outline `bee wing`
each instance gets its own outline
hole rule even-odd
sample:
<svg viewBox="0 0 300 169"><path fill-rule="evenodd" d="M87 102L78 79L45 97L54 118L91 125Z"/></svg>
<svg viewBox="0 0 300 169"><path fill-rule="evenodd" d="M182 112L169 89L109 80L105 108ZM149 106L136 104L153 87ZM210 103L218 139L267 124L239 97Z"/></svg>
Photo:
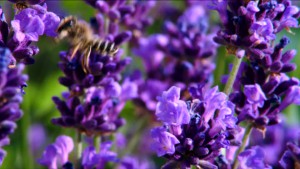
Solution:
<svg viewBox="0 0 300 169"><path fill-rule="evenodd" d="M89 73L90 72L88 66L89 68L89 62L90 58L91 50L92 47L90 46L84 51L82 61L81 59L82 63L82 66L85 73Z"/></svg>

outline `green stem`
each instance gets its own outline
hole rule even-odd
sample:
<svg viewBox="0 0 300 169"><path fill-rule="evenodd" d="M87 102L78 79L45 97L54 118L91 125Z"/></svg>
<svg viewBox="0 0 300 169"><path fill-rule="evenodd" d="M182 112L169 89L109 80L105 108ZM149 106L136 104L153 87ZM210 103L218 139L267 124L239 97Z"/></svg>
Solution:
<svg viewBox="0 0 300 169"><path fill-rule="evenodd" d="M76 141L75 148L76 155L75 160L76 158L76 163L77 167L75 168L79 168L81 167L80 164L80 160L82 152L82 135L80 131L77 131Z"/></svg>
<svg viewBox="0 0 300 169"><path fill-rule="evenodd" d="M242 141L242 144L241 145L235 154L233 166L233 169L237 169L238 167L239 162L238 159L238 155L243 151L244 151L245 148L250 135L253 127L250 123L246 128Z"/></svg>
<svg viewBox="0 0 300 169"><path fill-rule="evenodd" d="M96 149L97 150L95 151L100 152L101 138L101 136L96 136L94 141L95 143L94 142Z"/></svg>
<svg viewBox="0 0 300 169"><path fill-rule="evenodd" d="M234 82L236 78L236 76L237 74L242 61L242 58L235 57L234 61L233 62L233 66L228 79L224 89L224 93L228 95L231 91L233 87Z"/></svg>
<svg viewBox="0 0 300 169"><path fill-rule="evenodd" d="M137 129L135 134L130 140L127 147L126 148L121 155L122 156L128 153L134 152L133 151L138 145L140 139L143 133L143 132L148 120L149 120L149 116L147 115L145 115L136 125L136 129Z"/></svg>

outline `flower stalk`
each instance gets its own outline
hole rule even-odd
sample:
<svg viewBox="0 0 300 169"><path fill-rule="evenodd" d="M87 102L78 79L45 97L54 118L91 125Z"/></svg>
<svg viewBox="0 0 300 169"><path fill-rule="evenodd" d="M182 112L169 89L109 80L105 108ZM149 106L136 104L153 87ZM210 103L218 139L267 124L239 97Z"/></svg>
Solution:
<svg viewBox="0 0 300 169"><path fill-rule="evenodd" d="M248 124L248 126L247 126L243 137L241 146L238 149L235 155L233 166L233 169L237 169L238 167L239 162L238 159L238 155L245 150L246 145L248 141L250 135L253 128L252 124Z"/></svg>
<svg viewBox="0 0 300 169"><path fill-rule="evenodd" d="M82 136L81 132L77 130L76 135L76 140L75 149L76 155L75 160L76 158L76 163L74 163L78 166L75 168L80 168L81 166L80 167L80 162L82 151Z"/></svg>
<svg viewBox="0 0 300 169"><path fill-rule="evenodd" d="M94 139L95 144L94 142L95 146L97 152L100 152L101 138L101 136L95 136L95 141Z"/></svg>
<svg viewBox="0 0 300 169"><path fill-rule="evenodd" d="M240 57L235 57L234 61L233 62L233 66L228 79L224 89L224 93L228 95L229 95L229 94L231 91L235 80L240 66L242 61L243 57L239 58Z"/></svg>

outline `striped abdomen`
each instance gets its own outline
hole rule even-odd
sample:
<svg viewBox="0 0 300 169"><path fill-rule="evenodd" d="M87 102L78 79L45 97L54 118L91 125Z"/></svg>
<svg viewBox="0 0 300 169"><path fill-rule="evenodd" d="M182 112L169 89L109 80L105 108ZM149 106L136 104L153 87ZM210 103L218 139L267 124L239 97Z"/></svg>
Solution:
<svg viewBox="0 0 300 169"><path fill-rule="evenodd" d="M102 54L107 54L111 56L115 55L118 52L119 48L112 42L104 40L98 39L93 42L92 50L93 50Z"/></svg>

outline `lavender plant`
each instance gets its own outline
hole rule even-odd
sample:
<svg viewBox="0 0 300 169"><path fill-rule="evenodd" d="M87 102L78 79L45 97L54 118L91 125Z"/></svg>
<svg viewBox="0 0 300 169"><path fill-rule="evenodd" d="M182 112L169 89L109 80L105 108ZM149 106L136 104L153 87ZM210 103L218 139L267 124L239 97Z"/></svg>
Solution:
<svg viewBox="0 0 300 169"><path fill-rule="evenodd" d="M35 46L30 45L32 42L37 41L39 36L45 34L49 36L54 36L56 35L54 31L55 27L59 22L59 18L53 12L48 12L46 6L35 5L36 8L29 8L22 11L15 15L10 25L6 21L5 15L1 7L1 25L0 23L1 31L1 97L1 112L2 116L1 120L1 158L0 163L2 164L6 152L2 148L10 142L8 135L13 133L17 126L15 122L23 116L23 112L20 108L20 105L23 99L23 95L25 94L24 89L27 85L28 76L22 73L25 67L25 64L30 64L34 63L34 59L32 57L38 53L39 49ZM50 27L45 28L45 24ZM36 4L39 2L31 2Z"/></svg>
<svg viewBox="0 0 300 169"><path fill-rule="evenodd" d="M36 159L37 164L50 169L102 169L106 168L127 169L219 169L227 169L300 168L299 149L299 124L290 124L290 115L299 113L299 107L290 105L300 105L300 92L299 79L290 75L296 71L297 49L289 49L294 39L287 36L298 33L300 9L289 0L255 0L171 1L165 2L152 0L148 1L130 0L85 0L81 2L96 13L89 22L78 16L62 18L47 9L47 0L10 0L10 5L16 7L8 22L4 14L5 8L0 10L0 147L0 166L7 154L2 147L9 144L9 135L13 133L17 126L16 121L22 117L23 113L21 106L28 76L22 73L24 69L35 62L34 56L38 54L40 36L45 35L57 40L65 38L69 47L63 45L64 51L49 54L58 57L59 85L66 87L59 97L54 94L52 107L58 110L58 114L48 114L53 119L49 122L60 131L55 132L56 140L41 153L37 149L52 139L45 139L46 135L41 125L36 131L34 126L30 129L28 137L30 147L34 149L33 158L39 154L40 158ZM219 51L225 48L233 61L229 65ZM222 65L229 68L229 73L225 71L221 79L215 78L215 71L222 72ZM219 20L211 20L217 17L213 11L219 13ZM75 17L79 20L66 20Z"/></svg>

